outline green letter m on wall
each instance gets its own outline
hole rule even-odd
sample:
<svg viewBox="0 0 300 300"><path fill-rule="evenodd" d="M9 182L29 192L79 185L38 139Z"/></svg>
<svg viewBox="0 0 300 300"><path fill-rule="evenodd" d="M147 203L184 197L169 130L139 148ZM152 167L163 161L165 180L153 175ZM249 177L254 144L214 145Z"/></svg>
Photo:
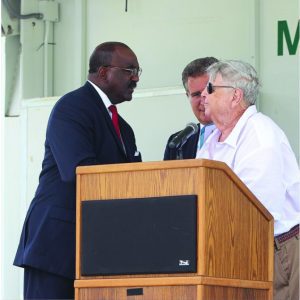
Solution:
<svg viewBox="0 0 300 300"><path fill-rule="evenodd" d="M287 21L278 21L278 45L277 52L279 56L283 56L283 41L285 37L288 51L290 55L295 55L296 53L299 42L299 33L300 21L299 19L294 39L292 42L288 26Z"/></svg>

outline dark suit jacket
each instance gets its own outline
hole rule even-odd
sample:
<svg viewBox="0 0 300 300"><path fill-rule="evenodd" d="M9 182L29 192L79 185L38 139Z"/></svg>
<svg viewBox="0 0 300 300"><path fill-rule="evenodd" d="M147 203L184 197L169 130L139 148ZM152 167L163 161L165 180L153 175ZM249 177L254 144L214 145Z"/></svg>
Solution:
<svg viewBox="0 0 300 300"><path fill-rule="evenodd" d="M75 170L77 166L84 165L124 163L141 161L141 156L136 154L135 136L131 127L120 117L119 121L120 129L126 151L125 153L122 144L117 136L110 117L99 95L88 81L84 86L63 96L55 105L49 118L46 135L45 148L45 154L40 175L38 188L27 213L19 245L14 262L18 266L29 266L69 278L75 279L75 217L76 213L75 192Z"/></svg>
<svg viewBox="0 0 300 300"><path fill-rule="evenodd" d="M199 140L199 133L192 135L182 147L182 151L183 159L192 159L196 157L198 140ZM169 143L174 136L180 132L176 132L169 137L165 150L164 156L164 160L176 160L177 158L177 150L175 149L170 149L168 146ZM200 132L200 124L197 124L198 128L198 132Z"/></svg>

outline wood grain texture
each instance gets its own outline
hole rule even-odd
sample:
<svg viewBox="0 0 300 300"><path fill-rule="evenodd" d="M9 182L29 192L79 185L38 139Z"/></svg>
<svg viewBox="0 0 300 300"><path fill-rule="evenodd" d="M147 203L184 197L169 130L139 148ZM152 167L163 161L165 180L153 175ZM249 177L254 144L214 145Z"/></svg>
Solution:
<svg viewBox="0 0 300 300"><path fill-rule="evenodd" d="M210 169L205 171L205 198L199 200L205 202L205 214L206 218L205 227L205 245L203 261L204 271L202 275L218 277L246 279L247 280L262 280L269 281L271 273L269 275L270 253L273 258L273 248L268 249L269 229L269 221L260 212L257 208L247 197L242 190L238 189L232 180L226 176L222 176L222 171L215 169Z"/></svg>
<svg viewBox="0 0 300 300"><path fill-rule="evenodd" d="M123 300L171 300L186 300L197 299L197 286L175 286L170 287L166 286L162 287L160 286L158 287L143 287L143 295L131 296L127 296L127 288L102 288L80 289L79 296L82 299L105 300L110 300L114 299Z"/></svg>
<svg viewBox="0 0 300 300"><path fill-rule="evenodd" d="M76 168L76 174L78 175L83 174L81 175L113 173L125 172L133 172L144 171L148 172L152 170L180 169L191 168L198 168L202 167L208 169L216 169L223 170L226 174L235 184L239 188L247 195L249 201L253 202L254 204L268 220L273 220L272 215L268 211L251 192L234 173L226 164L222 162L209 160L205 159L191 159L187 160L167 161L135 163L118 164L104 165L84 166Z"/></svg>
<svg viewBox="0 0 300 300"><path fill-rule="evenodd" d="M223 287L217 286L203 286L202 296L198 299L217 300L221 300L219 299L226 300L252 300L256 299L265 300L269 300L269 291L267 290L250 289L240 288Z"/></svg>
<svg viewBox="0 0 300 300"><path fill-rule="evenodd" d="M146 286L172 286L195 285L217 286L232 287L250 288L257 289L262 289L266 290L272 288L272 282L243 280L235 279L220 278L199 276L191 276L189 277L153 277L149 278L145 277L141 278L133 278L121 277L123 278L90 279L76 280L74 284L75 288L98 287L123 287Z"/></svg>
<svg viewBox="0 0 300 300"><path fill-rule="evenodd" d="M178 161L155 162L81 167L77 168L77 191L76 278L75 285L78 299L92 299L85 297L88 287L92 289L102 287L101 293L112 293L110 300L122 299L124 291L120 291L119 288L129 286L159 287L168 295L174 291L170 287L176 287L196 286L192 290L197 296L188 299L211 299L203 297L207 294L225 295L229 300L232 294L247 299L272 299L273 261L273 219L271 215L234 173L224 163L208 160L184 160ZM197 195L198 199L197 248L197 272L186 274L161 274L110 276L81 276L80 272L81 214L81 201L172 196L176 195ZM151 299L156 292L149 291L149 298L136 298L139 299ZM155 298L159 299L177 299L175 298ZM205 287L213 287L213 291Z"/></svg>
<svg viewBox="0 0 300 300"><path fill-rule="evenodd" d="M80 246L81 238L81 202L82 198L81 193L81 175L78 174L76 177L76 255L75 274L75 278L80 278L81 260L79 259L81 256L81 244Z"/></svg>

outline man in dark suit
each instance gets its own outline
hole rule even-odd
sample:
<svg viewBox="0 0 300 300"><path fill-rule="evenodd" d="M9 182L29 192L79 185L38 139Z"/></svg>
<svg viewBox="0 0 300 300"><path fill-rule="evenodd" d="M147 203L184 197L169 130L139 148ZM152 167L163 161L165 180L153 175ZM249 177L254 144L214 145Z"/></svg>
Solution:
<svg viewBox="0 0 300 300"><path fill-rule="evenodd" d="M141 72L137 58L133 51L125 44L117 42L107 42L97 46L90 58L88 81L82 87L63 96L55 105L49 118L46 135L45 148L45 154L40 175L38 188L28 210L14 264L24 268L24 299L74 299L75 257L75 217L76 213L75 198L75 170L77 166L88 165L140 162L141 158L136 146L134 132L127 122L117 114L114 105L131 100Z"/></svg>
<svg viewBox="0 0 300 300"><path fill-rule="evenodd" d="M204 112L203 98L201 94L205 88L209 79L206 71L209 66L218 61L215 57L206 57L194 60L188 64L185 68L182 73L182 79L183 85L186 91L186 94L189 100L194 114L200 123L198 125L199 130L199 134L195 134L188 139L186 143L182 147L182 159L191 159L196 157L197 150L201 148L204 142L213 130L215 128L211 120ZM164 160L172 160L177 159L178 155L177 149L171 149L167 146L172 139L178 132L171 135L168 140L164 155Z"/></svg>

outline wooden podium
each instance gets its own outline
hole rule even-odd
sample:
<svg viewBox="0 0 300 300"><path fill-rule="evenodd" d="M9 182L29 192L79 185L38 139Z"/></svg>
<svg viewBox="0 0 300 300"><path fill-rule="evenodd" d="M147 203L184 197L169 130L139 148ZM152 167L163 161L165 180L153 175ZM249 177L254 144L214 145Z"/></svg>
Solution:
<svg viewBox="0 0 300 300"><path fill-rule="evenodd" d="M183 160L179 161L169 161L77 167L76 267L75 294L75 300L126 300L138 300L142 299L153 300L240 300L273 299L273 219L271 215L234 173L224 163L207 160ZM82 276L81 269L81 206L83 201L94 199L103 200L170 196L171 195L197 195L197 273L97 276ZM127 292L135 289L141 291L140 295L133 295Z"/></svg>

